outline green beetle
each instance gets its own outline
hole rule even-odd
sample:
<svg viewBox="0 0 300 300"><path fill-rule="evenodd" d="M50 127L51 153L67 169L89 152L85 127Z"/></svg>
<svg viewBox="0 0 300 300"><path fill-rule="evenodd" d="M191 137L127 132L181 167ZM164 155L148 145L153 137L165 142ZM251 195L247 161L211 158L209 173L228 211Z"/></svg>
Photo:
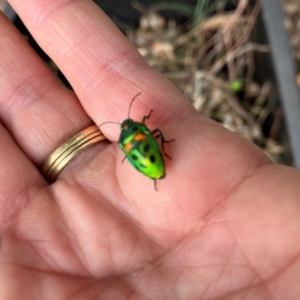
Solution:
<svg viewBox="0 0 300 300"><path fill-rule="evenodd" d="M108 123L121 124L121 133L119 139L118 144L122 151L124 152L125 156L122 162L127 158L134 168L135 167L141 173L154 180L154 186L157 191L156 180L164 178L166 174L164 156L170 159L172 158L164 152L164 144L174 141L174 139L166 141L160 129L156 129L151 131L146 127L145 121L150 118L153 111L152 109L147 116L144 116L141 122L135 122L130 117L130 113L131 107L134 101L141 93L139 93L133 97L130 104L128 114L128 118L121 123L111 122L110 121L100 124L99 127ZM160 148L156 139L160 139L161 143L161 148Z"/></svg>

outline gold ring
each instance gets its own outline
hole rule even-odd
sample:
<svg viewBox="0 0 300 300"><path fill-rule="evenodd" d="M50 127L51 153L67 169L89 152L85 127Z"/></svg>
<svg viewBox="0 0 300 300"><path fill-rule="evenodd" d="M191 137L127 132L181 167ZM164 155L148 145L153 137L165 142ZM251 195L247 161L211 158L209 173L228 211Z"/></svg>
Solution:
<svg viewBox="0 0 300 300"><path fill-rule="evenodd" d="M107 139L96 125L93 125L81 131L77 134L68 140L48 156L45 162L42 166L41 171L46 180L51 183L55 181L58 176L68 163L80 153L91 146L102 141Z"/></svg>

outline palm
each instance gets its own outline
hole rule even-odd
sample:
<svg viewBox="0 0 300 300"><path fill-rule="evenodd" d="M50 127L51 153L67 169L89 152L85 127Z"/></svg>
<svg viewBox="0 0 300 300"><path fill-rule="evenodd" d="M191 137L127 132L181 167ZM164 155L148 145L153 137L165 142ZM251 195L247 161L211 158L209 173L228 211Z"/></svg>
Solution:
<svg viewBox="0 0 300 300"><path fill-rule="evenodd" d="M94 299L243 299L297 299L297 280L299 276L297 269L297 258L300 253L299 240L299 173L291 169L272 165L257 148L210 121L198 116L173 88L145 66L103 15L97 20L116 34L115 40L123 43L128 52L125 58L138 66L124 76L124 69L115 64L107 69L108 56L94 66L93 56L88 60L88 53L76 52L76 59L71 55L64 61L59 59L70 45L53 43L43 36L43 25L49 36L55 26L43 21L41 26L34 26L26 7L18 0L14 0L15 7L20 11L40 42L61 66L76 90L86 111L97 124L108 120L120 122L125 119L128 105L135 93L142 91L141 99L132 110L131 118L139 120L153 108L154 112L148 123L151 129L159 125L167 139L176 138L176 143L166 145L166 151L174 159L167 162L167 178L158 182L158 193L154 189L153 182L133 169L127 161L122 164L122 154L115 144L102 143L86 151L69 164L55 183L49 186L34 166L40 164L51 151L90 122L74 95L57 84L41 63L30 53L35 74L48 74L40 79L44 84L29 87L38 95L43 95L42 104L34 102L18 110L18 118L9 119L6 115L21 105L15 99L25 99L22 87L16 98L16 85L21 86L27 75L15 73L16 83L0 75L0 83L7 85L1 99L13 99L8 106L0 100L2 120L19 145L1 127L0 136L2 148L0 155L4 171L0 173L1 191L1 244L0 253L2 282L1 299L12 299L21 295L23 299ZM89 2L75 12L76 18L99 14ZM108 125L102 130L113 141L118 140L119 126ZM43 123L30 119L44 105L48 112ZM85 20L90 32L104 36L92 18ZM0 34L5 35L10 25L0 16ZM46 1L31 0L40 10L42 16ZM0 50L5 65L14 54ZM47 2L47 9L55 11L55 4L60 0ZM157 91L147 89L150 80L157 87ZM46 84L54 95L44 96ZM93 66L98 74L87 79ZM13 33L13 38L21 45L24 41ZM66 101L50 105L59 96ZM26 60L19 56L19 64L27 64ZM66 31L65 43L72 42ZM148 74L148 81L138 80ZM118 84L123 88L117 88L115 77L119 78ZM67 113L60 113L67 106ZM77 39L84 35L79 31ZM81 67L82 72L73 72Z"/></svg>

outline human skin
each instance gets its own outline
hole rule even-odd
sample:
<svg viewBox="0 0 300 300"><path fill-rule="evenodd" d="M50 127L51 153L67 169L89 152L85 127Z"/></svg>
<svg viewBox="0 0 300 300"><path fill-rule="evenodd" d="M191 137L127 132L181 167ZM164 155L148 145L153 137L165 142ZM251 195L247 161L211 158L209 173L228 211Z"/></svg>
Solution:
<svg viewBox="0 0 300 300"><path fill-rule="evenodd" d="M37 41L60 68L74 88L74 92L65 88L37 56L4 15L0 14L0 220L0 299L224 299L289 300L300 299L300 173L295 169L274 164L254 145L197 113L187 99L167 80L150 68L104 13L92 1L76 0L10 0L13 6ZM174 143L166 144L166 152L174 159L166 161L167 178L157 181L158 192L154 190L153 181L135 170L127 161L121 163L123 155L117 144L120 128L116 125L108 124L100 128L112 143L102 142L86 150L65 168L55 183L49 185L40 173L39 168L49 154L71 137L94 122L98 124L107 121L122 122L126 117L130 101L137 92L142 93L132 106L131 117L138 121L152 109L153 113L147 124L150 129L160 128L167 139L177 139Z"/></svg>

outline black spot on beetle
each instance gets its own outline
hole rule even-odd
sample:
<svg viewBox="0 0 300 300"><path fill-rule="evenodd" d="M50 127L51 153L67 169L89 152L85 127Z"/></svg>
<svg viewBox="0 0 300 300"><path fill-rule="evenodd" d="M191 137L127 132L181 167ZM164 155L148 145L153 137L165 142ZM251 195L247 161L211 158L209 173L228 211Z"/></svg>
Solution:
<svg viewBox="0 0 300 300"><path fill-rule="evenodd" d="M146 153L150 150L151 146L149 143L146 143L144 147L144 152Z"/></svg>
<svg viewBox="0 0 300 300"><path fill-rule="evenodd" d="M132 132L136 132L138 130L138 126L134 125L131 127Z"/></svg>
<svg viewBox="0 0 300 300"><path fill-rule="evenodd" d="M151 163L154 163L155 161L156 160L154 155L150 155L150 159Z"/></svg>
<svg viewBox="0 0 300 300"><path fill-rule="evenodd" d="M131 157L133 160L137 160L139 158L134 154L132 154Z"/></svg>

